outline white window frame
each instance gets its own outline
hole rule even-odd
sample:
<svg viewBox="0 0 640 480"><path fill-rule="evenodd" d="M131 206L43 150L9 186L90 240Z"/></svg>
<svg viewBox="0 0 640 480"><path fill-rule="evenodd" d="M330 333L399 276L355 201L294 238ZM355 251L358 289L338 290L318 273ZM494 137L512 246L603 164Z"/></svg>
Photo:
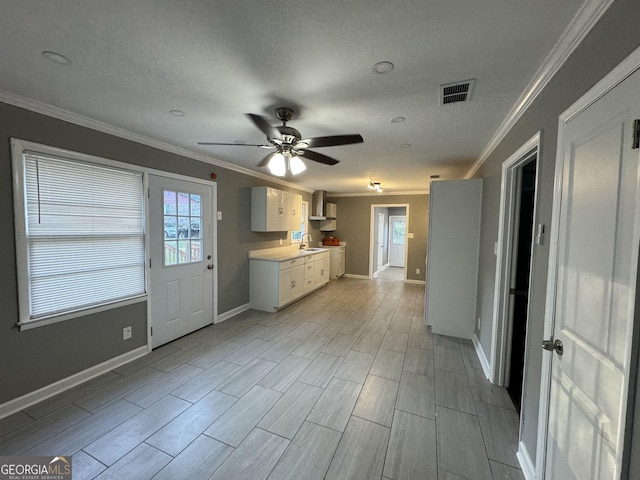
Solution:
<svg viewBox="0 0 640 480"><path fill-rule="evenodd" d="M301 239L296 241L293 237L293 232L298 232L301 230L293 230L290 234L290 244L293 245L302 243L302 238L304 234L309 232L309 222L308 217L309 205L309 201L302 201L301 215L301 219L299 223L303 225L304 230L302 232Z"/></svg>
<svg viewBox="0 0 640 480"><path fill-rule="evenodd" d="M128 298L58 314L31 319L30 311L30 292L29 263L26 215L26 199L24 157L25 152L39 153L45 156L51 156L69 160L95 164L117 169L142 173L143 191L147 190L147 176L144 168L107 159L18 139L11 138L13 177L14 218L15 228L16 256L19 303L19 318L18 325L21 331L60 322L71 319L140 302L146 301L148 296L148 269L145 264L145 293ZM145 203L143 207L144 233L144 257L147 258L148 246L147 203L145 194Z"/></svg>

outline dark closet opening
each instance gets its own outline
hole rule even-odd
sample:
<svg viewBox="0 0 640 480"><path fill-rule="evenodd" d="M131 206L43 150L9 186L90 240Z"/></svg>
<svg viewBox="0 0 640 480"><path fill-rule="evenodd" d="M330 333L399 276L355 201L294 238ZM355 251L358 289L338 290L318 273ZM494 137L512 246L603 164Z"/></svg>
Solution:
<svg viewBox="0 0 640 480"><path fill-rule="evenodd" d="M519 206L517 210L518 214L517 241L514 245L514 253L515 271L510 292L513 304L513 313L509 378L507 390L519 414L521 408L522 386L526 337L531 253L533 233L536 173L536 157L521 168Z"/></svg>

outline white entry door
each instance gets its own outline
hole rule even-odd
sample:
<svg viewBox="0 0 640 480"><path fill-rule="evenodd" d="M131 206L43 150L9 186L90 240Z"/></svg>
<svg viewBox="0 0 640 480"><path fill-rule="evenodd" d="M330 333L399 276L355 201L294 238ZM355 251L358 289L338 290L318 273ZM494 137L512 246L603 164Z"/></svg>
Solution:
<svg viewBox="0 0 640 480"><path fill-rule="evenodd" d="M213 319L213 255L212 212L213 186L165 177L149 175L150 227L150 292L151 304L152 348L157 347L212 323Z"/></svg>
<svg viewBox="0 0 640 480"><path fill-rule="evenodd" d="M405 267L405 256L406 234L406 216L389 216L389 266L394 267Z"/></svg>
<svg viewBox="0 0 640 480"><path fill-rule="evenodd" d="M377 232L378 230L377 241L377 264L376 271L380 271L384 264L384 239L385 215L382 213L378 213Z"/></svg>
<svg viewBox="0 0 640 480"><path fill-rule="evenodd" d="M556 193L554 199L554 223L557 227L557 249L551 251L550 301L547 308L548 321L553 320L553 338L563 343L563 354L544 352L551 360L551 374L546 451L545 479L619 479L622 457L638 258L640 221L638 191L640 149L632 149L634 120L640 118L640 72L636 72L567 122L556 174Z"/></svg>

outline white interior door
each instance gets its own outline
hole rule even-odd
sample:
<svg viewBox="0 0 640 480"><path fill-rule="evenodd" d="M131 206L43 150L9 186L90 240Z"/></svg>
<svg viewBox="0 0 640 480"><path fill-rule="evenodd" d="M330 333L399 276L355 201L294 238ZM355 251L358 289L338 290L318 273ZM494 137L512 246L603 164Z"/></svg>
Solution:
<svg viewBox="0 0 640 480"><path fill-rule="evenodd" d="M212 216L213 186L160 176L149 175L150 229L150 285L152 337L151 342L154 348L194 331L213 322L213 251Z"/></svg>
<svg viewBox="0 0 640 480"><path fill-rule="evenodd" d="M565 128L565 140L558 160L556 201L561 209L553 215L558 220L556 253L552 249L550 286L554 289L548 309L548 320L554 321L553 336L563 344L564 354L545 352L551 356L551 375L547 434L545 479L619 479L622 456L638 258L639 236L638 162L640 149L632 149L634 119L640 118L640 73L636 72L569 121Z"/></svg>
<svg viewBox="0 0 640 480"><path fill-rule="evenodd" d="M406 230L406 216L389 216L389 266L394 267L405 267Z"/></svg>
<svg viewBox="0 0 640 480"><path fill-rule="evenodd" d="M377 232L378 230L377 241L377 266L376 270L380 271L384 263L384 237L385 215L382 213L378 213Z"/></svg>

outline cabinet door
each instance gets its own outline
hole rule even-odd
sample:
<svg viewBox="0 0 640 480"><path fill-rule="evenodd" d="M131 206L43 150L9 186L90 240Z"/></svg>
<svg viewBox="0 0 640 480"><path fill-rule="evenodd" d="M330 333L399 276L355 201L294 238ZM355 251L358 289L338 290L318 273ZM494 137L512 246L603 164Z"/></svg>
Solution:
<svg viewBox="0 0 640 480"><path fill-rule="evenodd" d="M300 230L301 219L302 203L302 196L297 194L293 194L293 202L291 218L291 222L290 231L295 231Z"/></svg>
<svg viewBox="0 0 640 480"><path fill-rule="evenodd" d="M330 263L329 258L323 258L314 262L314 286L319 286L324 284L329 281L329 269Z"/></svg>
<svg viewBox="0 0 640 480"><path fill-rule="evenodd" d="M278 229L280 231L291 231L291 219L293 203L293 195L288 192L284 192L280 191L280 201L279 216L278 220L279 224Z"/></svg>
<svg viewBox="0 0 640 480"><path fill-rule="evenodd" d="M281 270L279 273L279 287L278 306L281 306L291 301L292 299L292 274L293 268L285 270Z"/></svg>
<svg viewBox="0 0 640 480"><path fill-rule="evenodd" d="M295 299L299 297L305 293L305 269L304 265L300 265L291 269L291 299Z"/></svg>
<svg viewBox="0 0 640 480"><path fill-rule="evenodd" d="M339 255L338 275L343 275L345 272L345 253L343 252L342 251Z"/></svg>
<svg viewBox="0 0 640 480"><path fill-rule="evenodd" d="M266 210L266 231L280 231L280 222L282 203L282 191L268 187L267 189Z"/></svg>

